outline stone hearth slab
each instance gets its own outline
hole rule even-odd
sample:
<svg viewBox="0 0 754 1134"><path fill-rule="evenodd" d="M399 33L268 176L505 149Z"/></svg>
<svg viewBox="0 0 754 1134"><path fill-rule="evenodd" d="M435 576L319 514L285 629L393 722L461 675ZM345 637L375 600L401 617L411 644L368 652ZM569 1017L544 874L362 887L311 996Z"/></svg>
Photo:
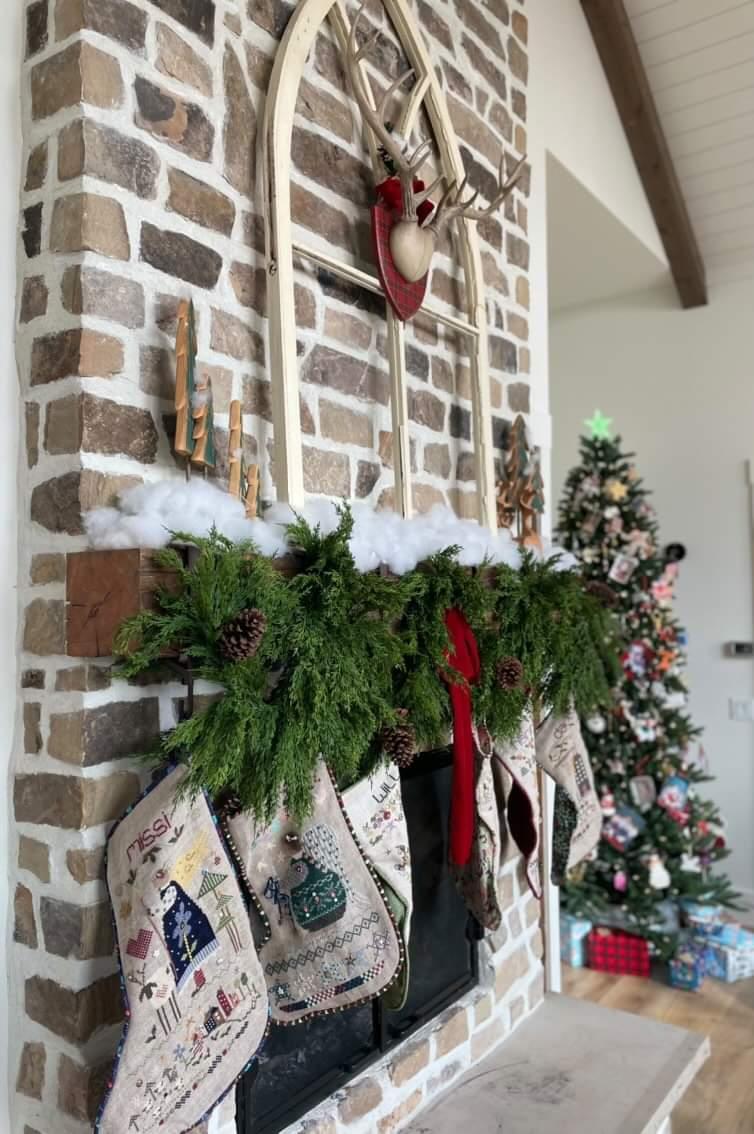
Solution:
<svg viewBox="0 0 754 1134"><path fill-rule="evenodd" d="M408 1128L408 1134L541 1134L657 1134L710 1053L708 1037L640 1017L560 995L549 995L538 1009L490 1057L476 1067Z"/></svg>

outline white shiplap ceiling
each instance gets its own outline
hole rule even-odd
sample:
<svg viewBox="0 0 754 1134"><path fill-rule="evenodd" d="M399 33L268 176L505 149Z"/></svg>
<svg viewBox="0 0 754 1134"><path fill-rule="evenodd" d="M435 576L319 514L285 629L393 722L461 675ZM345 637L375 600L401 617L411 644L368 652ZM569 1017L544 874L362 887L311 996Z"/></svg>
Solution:
<svg viewBox="0 0 754 1134"><path fill-rule="evenodd" d="M626 7L670 149L711 283L754 277L754 0L626 0Z"/></svg>

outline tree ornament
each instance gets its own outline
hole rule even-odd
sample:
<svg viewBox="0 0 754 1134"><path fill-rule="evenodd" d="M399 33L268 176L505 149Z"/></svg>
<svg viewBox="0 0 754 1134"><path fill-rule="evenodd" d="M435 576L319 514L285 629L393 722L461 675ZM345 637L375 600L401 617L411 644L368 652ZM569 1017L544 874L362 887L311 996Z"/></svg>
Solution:
<svg viewBox="0 0 754 1134"><path fill-rule="evenodd" d="M647 824L638 811L624 804L619 804L614 813L605 823L602 832L603 839L621 853L641 834Z"/></svg>
<svg viewBox="0 0 754 1134"><path fill-rule="evenodd" d="M613 794L608 788L604 788L600 795L600 807L603 817L608 818L614 816L616 811L615 798Z"/></svg>
<svg viewBox="0 0 754 1134"><path fill-rule="evenodd" d="M605 495L611 500L617 503L625 499L628 492L628 488L622 481L617 478L611 478L606 481L604 488Z"/></svg>
<svg viewBox="0 0 754 1134"><path fill-rule="evenodd" d="M644 529L634 528L625 533L626 551L628 555L642 559L648 558L654 550L654 546L649 532Z"/></svg>
<svg viewBox="0 0 754 1134"><path fill-rule="evenodd" d="M404 709L399 709L396 714L401 720L400 724L387 727L382 732L382 747L385 755L402 769L406 769L411 766L418 754L415 730L408 720L408 711Z"/></svg>
<svg viewBox="0 0 754 1134"><path fill-rule="evenodd" d="M612 562L608 572L608 578L621 585L627 584L630 580L638 566L639 561L634 557L621 553L616 556Z"/></svg>
<svg viewBox="0 0 754 1134"><path fill-rule="evenodd" d="M598 714L595 714L587 718L586 723L587 729L595 735L601 735L606 731L607 723L604 717Z"/></svg>
<svg viewBox="0 0 754 1134"><path fill-rule="evenodd" d="M648 863L649 879L651 889L662 890L669 888L671 883L670 875L658 852L653 852L649 857Z"/></svg>
<svg viewBox="0 0 754 1134"><path fill-rule="evenodd" d="M646 811L650 809L656 800L657 795L656 786L653 777L646 775L639 775L631 778L629 782L629 789L633 803L642 811Z"/></svg>
<svg viewBox="0 0 754 1134"><path fill-rule="evenodd" d="M267 627L267 618L261 610L254 608L246 608L223 627L218 639L218 647L222 656L229 662L241 662L255 656L258 650Z"/></svg>
<svg viewBox="0 0 754 1134"><path fill-rule="evenodd" d="M612 882L614 890L620 893L625 893L628 888L628 877L626 873L623 869L619 869L613 876Z"/></svg>
<svg viewBox="0 0 754 1134"><path fill-rule="evenodd" d="M689 782L679 775L669 775L662 786L657 799L658 805L664 809L674 818L685 812L689 793Z"/></svg>
<svg viewBox="0 0 754 1134"><path fill-rule="evenodd" d="M520 660L514 657L506 657L498 660L495 671L496 681L499 687L506 691L512 691L521 687L524 673L523 666Z"/></svg>

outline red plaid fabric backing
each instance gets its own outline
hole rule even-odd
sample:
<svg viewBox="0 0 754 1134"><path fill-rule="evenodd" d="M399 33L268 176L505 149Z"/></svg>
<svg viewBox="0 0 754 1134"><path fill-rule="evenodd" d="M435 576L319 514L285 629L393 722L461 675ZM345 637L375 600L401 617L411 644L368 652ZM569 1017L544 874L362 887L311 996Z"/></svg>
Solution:
<svg viewBox="0 0 754 1134"><path fill-rule="evenodd" d="M644 939L621 931L602 928L596 928L590 932L587 942L589 968L619 974L648 977L650 973L650 960L648 943Z"/></svg>
<svg viewBox="0 0 754 1134"><path fill-rule="evenodd" d="M404 279L397 270L393 261L389 242L391 230L398 218L392 210L382 203L377 203L372 208L372 234L378 275L386 296L398 318L405 322L414 316L422 304L427 286L428 274L413 283Z"/></svg>

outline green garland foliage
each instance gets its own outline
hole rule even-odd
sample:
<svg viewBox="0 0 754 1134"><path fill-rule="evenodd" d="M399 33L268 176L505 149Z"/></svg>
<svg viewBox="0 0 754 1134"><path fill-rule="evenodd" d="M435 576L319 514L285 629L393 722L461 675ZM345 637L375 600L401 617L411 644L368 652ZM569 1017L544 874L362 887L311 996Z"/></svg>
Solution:
<svg viewBox="0 0 754 1134"><path fill-rule="evenodd" d="M617 647L611 616L585 591L577 575L524 553L520 569L470 570L457 565L454 547L436 555L402 578L357 572L348 545L354 521L344 506L337 529L326 535L299 518L287 531L297 570L288 578L249 544L234 544L215 533L198 541L188 568L174 549L158 553L159 563L177 573L177 588L160 591L156 610L142 612L124 623L115 639L123 674L132 677L154 667L168 648L188 657L198 677L222 686L224 695L162 737L154 759L183 759L189 767L188 787L218 794L231 791L256 815L267 818L283 798L294 815L309 811L314 772L321 754L326 757L342 787L365 775L382 760L381 735L406 710L420 750L446 745L452 716L446 682L448 638L443 616L450 606L462 609L479 642L483 676L473 690L476 713L501 740L515 736L529 695L562 709L572 697L583 713L608 700ZM222 631L244 608L261 610L267 627L255 656L230 663L221 652ZM494 679L497 661L517 655L524 665L525 688L503 691Z"/></svg>
<svg viewBox="0 0 754 1134"><path fill-rule="evenodd" d="M572 702L578 711L586 713L611 702L611 688L620 676L620 642L613 619L597 601L584 593L582 578L559 567L558 559L540 560L530 552L523 552L519 570L504 566L497 568L493 592L492 623L486 632L494 641L483 649L486 656L485 679L477 703L477 710L494 735L504 739L516 734L528 696L533 700L537 711L550 706L556 714L563 714ZM494 676L497 661L506 656L518 657L524 667L523 688L503 693L495 687Z"/></svg>

